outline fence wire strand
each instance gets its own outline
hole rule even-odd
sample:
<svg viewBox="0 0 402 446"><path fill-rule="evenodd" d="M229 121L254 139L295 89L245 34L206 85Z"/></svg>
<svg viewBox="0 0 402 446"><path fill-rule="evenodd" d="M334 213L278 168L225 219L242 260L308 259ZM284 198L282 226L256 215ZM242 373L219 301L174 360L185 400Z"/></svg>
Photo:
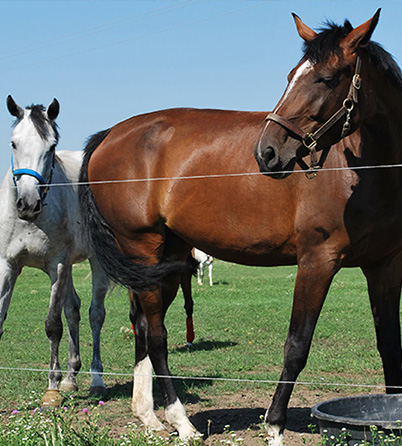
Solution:
<svg viewBox="0 0 402 446"><path fill-rule="evenodd" d="M270 172L262 174L261 172L249 172L226 174L214 174L183 176L144 178L137 178L121 180L107 180L83 182L52 183L48 185L39 186L42 187L59 187L124 183L136 183L160 181L192 180L226 178L233 178L247 176L268 176L282 174L284 175L306 173L304 170L293 170L289 171ZM211 377L189 376L173 376L167 377L176 380L188 380L247 383L260 384L287 384L309 386L324 386L383 389L386 385L348 383L336 382L326 382L323 380L319 382L313 381L285 381L262 379L228 378ZM342 167L322 168L317 171L320 173L329 172L385 169L396 168L401 168L402 164L386 164L382 165L372 165L349 167ZM27 372L48 373L50 369L16 367L18 368L0 366L0 371L12 371ZM126 376L132 377L133 373L104 372L100 373L88 371L79 371L80 374L123 377ZM152 378L163 378L167 376L153 374ZM397 386L386 386L390 389L395 388L400 388ZM61 370L62 373L70 373L66 370Z"/></svg>
<svg viewBox="0 0 402 446"><path fill-rule="evenodd" d="M327 382L323 380L319 381L285 381L262 379L234 378L214 377L188 376L173 375L169 376L152 374L152 378L168 378L185 381L185 380L219 382L232 382L258 384L287 384L309 386L343 387L362 388L373 388L382 389L386 386L383 384L363 384L334 382ZM79 374L90 375L125 377L133 377L133 373L115 372L102 372L80 371ZM48 373L50 369L14 367L0 367L0 371L14 371L25 372ZM388 389L399 388L401 386L387 386ZM70 373L66 370L60 370L61 373ZM148 375L136 374L136 376L150 376Z"/></svg>
<svg viewBox="0 0 402 446"><path fill-rule="evenodd" d="M113 180L104 180L83 182L77 181L39 185L39 187L59 187L93 185L127 183L137 183L163 181L190 180L225 178L225 177L232 178L248 176L265 176L299 174L306 174L308 171L300 170L284 170L286 171L268 172L245 172L235 173L213 174L182 176L160 177L123 179ZM388 169L395 168L401 168L402 164L386 164L382 165L371 165L348 167L339 167L323 168L315 170L317 173L366 170ZM12 188L16 188L16 186L12 186Z"/></svg>

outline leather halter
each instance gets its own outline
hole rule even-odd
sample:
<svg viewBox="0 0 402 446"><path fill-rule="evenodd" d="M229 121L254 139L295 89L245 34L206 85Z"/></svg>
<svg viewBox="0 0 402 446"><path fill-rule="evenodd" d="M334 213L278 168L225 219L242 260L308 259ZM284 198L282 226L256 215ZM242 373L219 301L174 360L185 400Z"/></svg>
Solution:
<svg viewBox="0 0 402 446"><path fill-rule="evenodd" d="M361 58L357 56L355 68L355 72L352 79L348 95L344 101L341 108L336 112L320 127L314 133L307 133L288 120L275 113L269 113L266 118L266 121L273 121L289 131L289 135L302 142L305 147L310 151L310 167L301 159L297 161L302 169L306 171L307 178L311 179L316 177L318 170L322 167L331 146L323 149L320 160L317 160L317 145L320 138L329 130L342 118L346 115L346 119L343 125L340 140L350 133L351 125L351 113L358 101L358 91L361 87L361 79L360 75L361 63Z"/></svg>
<svg viewBox="0 0 402 446"><path fill-rule="evenodd" d="M11 163L13 183L17 188L17 180L20 176L25 175L31 176L38 180L39 184L43 187L41 195L41 199L42 201L46 198L52 178L55 164L55 155L53 154L52 164L50 172L48 176L48 180L46 181L41 174L31 169L26 168L16 169L14 168L13 155L11 155Z"/></svg>

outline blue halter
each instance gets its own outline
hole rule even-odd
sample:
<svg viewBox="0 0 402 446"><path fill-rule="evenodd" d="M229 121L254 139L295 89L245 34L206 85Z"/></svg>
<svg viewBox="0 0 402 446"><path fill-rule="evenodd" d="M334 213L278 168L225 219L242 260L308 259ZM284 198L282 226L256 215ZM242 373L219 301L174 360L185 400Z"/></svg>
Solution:
<svg viewBox="0 0 402 446"><path fill-rule="evenodd" d="M42 175L35 171L27 168L17 169L14 168L13 155L11 155L11 164L13 181L15 186L18 187L16 182L18 178L23 175L28 175L33 177L38 180L39 184L46 186L43 191L42 196L43 201L48 192L52 177L53 173L54 163L54 156L53 158L52 167L49 176L48 182L46 182Z"/></svg>

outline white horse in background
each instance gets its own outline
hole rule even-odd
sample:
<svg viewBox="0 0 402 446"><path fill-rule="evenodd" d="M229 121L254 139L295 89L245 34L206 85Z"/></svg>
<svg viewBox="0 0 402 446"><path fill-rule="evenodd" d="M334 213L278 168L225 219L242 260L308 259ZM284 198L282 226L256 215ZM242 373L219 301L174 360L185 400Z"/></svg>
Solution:
<svg viewBox="0 0 402 446"><path fill-rule="evenodd" d="M93 358L91 366L92 379L91 392L102 392L106 389L101 376L103 371L100 353L100 334L105 315L104 300L109 282L89 247L86 229L83 225L78 206L77 183L82 160L82 151L55 151L59 136L55 122L59 112L59 103L55 98L47 109L40 105L21 108L10 95L7 99L8 110L16 119L11 137L12 157L12 166L5 175L0 187L0 338L3 333L3 324L6 317L15 283L23 267L28 266L41 269L50 277L51 291L48 315L44 326L50 342L50 365L48 389L60 389L70 391L77 389L76 376L81 366L79 341L80 300L74 288L72 277L72 265L88 258L92 271L92 298L89 314L93 340ZM69 327L69 354L66 377L61 381L62 376L58 355L59 345L62 335L62 307Z"/></svg>
<svg viewBox="0 0 402 446"><path fill-rule="evenodd" d="M192 255L199 264L197 268L197 276L199 285L203 285L204 269L208 265L209 283L211 287L213 284L212 276L213 264L213 257L196 248L192 249Z"/></svg>

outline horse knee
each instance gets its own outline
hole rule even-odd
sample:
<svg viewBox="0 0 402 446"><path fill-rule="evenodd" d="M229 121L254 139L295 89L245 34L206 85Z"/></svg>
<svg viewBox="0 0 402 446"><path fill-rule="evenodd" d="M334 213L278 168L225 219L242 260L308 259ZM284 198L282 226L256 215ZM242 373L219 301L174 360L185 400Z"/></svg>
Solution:
<svg viewBox="0 0 402 446"><path fill-rule="evenodd" d="M61 318L59 317L53 318L55 317L48 317L45 322L45 328L47 336L50 339L58 341L60 340L62 336L63 326Z"/></svg>

